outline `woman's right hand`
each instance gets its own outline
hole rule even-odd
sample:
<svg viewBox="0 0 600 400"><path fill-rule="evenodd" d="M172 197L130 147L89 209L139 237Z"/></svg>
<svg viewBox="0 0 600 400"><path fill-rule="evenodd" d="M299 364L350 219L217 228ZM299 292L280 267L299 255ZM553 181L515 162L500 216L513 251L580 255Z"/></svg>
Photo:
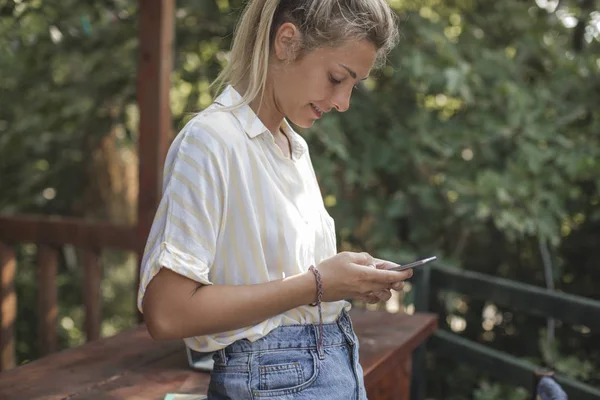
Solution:
<svg viewBox="0 0 600 400"><path fill-rule="evenodd" d="M376 267L384 261L373 258L369 253L342 252L321 262L317 267L321 275L323 287L323 301L329 302L347 299L368 299L372 303L375 295L381 300L387 300L385 294L391 289L397 290L402 287L402 282L414 275L412 269L403 271L390 271Z"/></svg>

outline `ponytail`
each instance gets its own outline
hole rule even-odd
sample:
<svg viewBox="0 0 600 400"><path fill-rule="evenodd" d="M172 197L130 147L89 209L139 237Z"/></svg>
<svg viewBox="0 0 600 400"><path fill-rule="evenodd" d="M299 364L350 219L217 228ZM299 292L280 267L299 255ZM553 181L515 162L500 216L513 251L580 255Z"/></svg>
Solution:
<svg viewBox="0 0 600 400"><path fill-rule="evenodd" d="M230 56L230 60L225 68L219 75L213 84L217 84L220 88L226 84L237 85L243 82L247 84L246 92L242 94L241 105L248 104L256 98L262 100L266 84L271 44L270 39L271 30L275 14L281 0L251 0L247 5L235 30L233 44Z"/></svg>

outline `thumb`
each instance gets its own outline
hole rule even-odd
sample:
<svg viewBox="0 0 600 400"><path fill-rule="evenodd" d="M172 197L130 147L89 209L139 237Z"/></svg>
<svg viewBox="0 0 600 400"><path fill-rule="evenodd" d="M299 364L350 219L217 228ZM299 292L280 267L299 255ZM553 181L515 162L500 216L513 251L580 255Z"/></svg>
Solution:
<svg viewBox="0 0 600 400"><path fill-rule="evenodd" d="M354 263L366 266L373 266L373 268L376 264L375 260L369 253L365 252L361 252L359 253L352 253L354 254L354 258L352 260Z"/></svg>
<svg viewBox="0 0 600 400"><path fill-rule="evenodd" d="M400 265L399 264L389 261L376 258L374 258L376 264L375 264L377 269L382 269L386 270L392 268L397 267Z"/></svg>

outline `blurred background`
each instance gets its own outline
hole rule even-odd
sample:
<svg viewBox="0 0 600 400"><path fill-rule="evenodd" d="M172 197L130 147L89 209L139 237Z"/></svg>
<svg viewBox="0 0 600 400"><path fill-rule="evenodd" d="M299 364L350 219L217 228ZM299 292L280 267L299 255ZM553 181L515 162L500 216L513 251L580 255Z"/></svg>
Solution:
<svg viewBox="0 0 600 400"><path fill-rule="evenodd" d="M511 0L493 1L389 0L400 16L401 41L385 65L355 91L349 113L328 115L309 130L297 130L307 139L327 207L335 220L340 250L365 251L400 263L436 254L443 264L592 298L600 299L600 21L600 0ZM135 224L138 193L138 111L136 101L136 69L138 46L137 0L59 1L0 0L0 212L68 216L127 225ZM442 328L593 385L600 386L600 333L583 326L567 326L556 320L554 333L543 318L529 317L494 304L451 293L438 297ZM171 95L172 138L195 113L210 104L216 94L208 88L225 62L234 25L243 4L240 0L177 0ZM110 336L137 323L135 307L137 260L133 253L105 249L101 255L102 336ZM503 385L469 366L428 355L427 394L431 399L526 399L525 389ZM36 244L17 245L17 270L15 285L17 296L16 343L17 365L36 359L40 353L36 345ZM58 336L60 349L84 343L80 255L74 247L62 247L58 267ZM402 294L374 307L413 314L413 289L409 283Z"/></svg>

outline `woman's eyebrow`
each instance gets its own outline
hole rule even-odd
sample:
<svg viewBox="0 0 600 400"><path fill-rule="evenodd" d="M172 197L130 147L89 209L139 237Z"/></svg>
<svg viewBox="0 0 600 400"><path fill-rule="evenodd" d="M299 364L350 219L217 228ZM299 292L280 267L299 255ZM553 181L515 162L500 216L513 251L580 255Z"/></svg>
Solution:
<svg viewBox="0 0 600 400"><path fill-rule="evenodd" d="M343 64L337 64L339 65L345 69L346 69L349 74L350 74L353 79L355 79L357 78L357 74L351 69L345 65ZM360 79L363 81L366 80L368 77L369 76Z"/></svg>

